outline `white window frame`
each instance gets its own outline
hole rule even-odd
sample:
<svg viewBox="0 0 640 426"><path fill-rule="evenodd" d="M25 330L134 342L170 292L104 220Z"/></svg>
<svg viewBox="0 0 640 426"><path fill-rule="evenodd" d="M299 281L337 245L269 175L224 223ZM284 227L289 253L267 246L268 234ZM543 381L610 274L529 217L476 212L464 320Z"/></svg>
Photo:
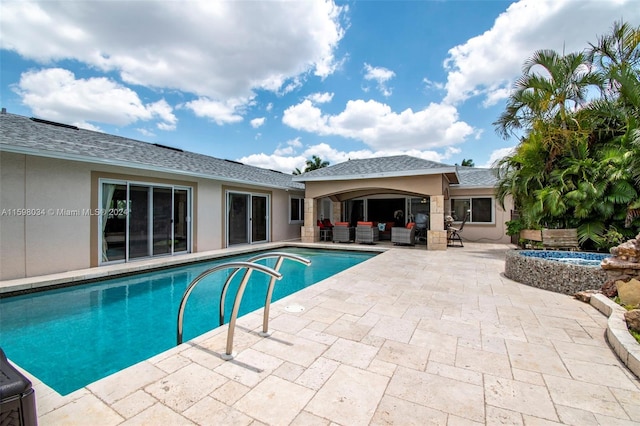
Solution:
<svg viewBox="0 0 640 426"><path fill-rule="evenodd" d="M495 208L495 197L489 196L457 196L450 198L450 214L454 211L453 206L454 200L468 200L471 212L469 220L466 222L467 224L488 225L495 225L495 219L496 215ZM487 221L477 222L473 221L473 199L489 199L491 202L491 221L485 222ZM464 218L457 218L455 222L462 222Z"/></svg>

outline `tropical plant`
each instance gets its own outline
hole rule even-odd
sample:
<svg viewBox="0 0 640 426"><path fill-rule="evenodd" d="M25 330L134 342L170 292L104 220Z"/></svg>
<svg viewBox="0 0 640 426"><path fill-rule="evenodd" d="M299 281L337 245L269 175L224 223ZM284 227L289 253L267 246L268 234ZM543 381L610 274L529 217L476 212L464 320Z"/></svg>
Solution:
<svg viewBox="0 0 640 426"><path fill-rule="evenodd" d="M311 160L306 160L306 165L305 172L307 172L315 170L329 166L331 164L327 161L323 161L319 156L313 155Z"/></svg>
<svg viewBox="0 0 640 426"><path fill-rule="evenodd" d="M498 163L497 199L503 206L507 196L511 196L520 213L523 226L576 227L580 243L585 247L606 249L622 238L634 236L640 224L640 161L640 35L640 27L634 28L622 23L615 23L610 34L603 37L585 53L560 54L547 50L537 51L523 66L524 75L517 81L504 113L494 124L498 133L505 137L523 134L513 154ZM593 99L587 99L590 88L598 88L600 96Z"/></svg>

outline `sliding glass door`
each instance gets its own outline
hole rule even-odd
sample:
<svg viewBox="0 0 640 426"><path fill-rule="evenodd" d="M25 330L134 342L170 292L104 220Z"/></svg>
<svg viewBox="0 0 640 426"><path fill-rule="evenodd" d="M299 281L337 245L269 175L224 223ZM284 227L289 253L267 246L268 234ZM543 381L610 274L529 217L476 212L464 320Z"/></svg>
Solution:
<svg viewBox="0 0 640 426"><path fill-rule="evenodd" d="M252 195L252 210L251 218L252 242L263 242L267 241L267 196L260 196Z"/></svg>
<svg viewBox="0 0 640 426"><path fill-rule="evenodd" d="M228 245L249 244L268 241L269 215L268 217L269 205L269 197L264 195L247 193L227 192L227 213Z"/></svg>
<svg viewBox="0 0 640 426"><path fill-rule="evenodd" d="M119 261L188 252L190 250L191 230L190 214L191 192L190 188L185 188L126 182L101 182L100 247L102 252L101 263Z"/></svg>

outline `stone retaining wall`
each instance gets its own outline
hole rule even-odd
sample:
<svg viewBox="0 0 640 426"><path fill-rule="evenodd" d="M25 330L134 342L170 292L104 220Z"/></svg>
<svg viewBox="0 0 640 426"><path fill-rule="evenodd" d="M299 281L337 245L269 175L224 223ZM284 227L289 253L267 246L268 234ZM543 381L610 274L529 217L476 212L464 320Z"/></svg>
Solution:
<svg viewBox="0 0 640 426"><path fill-rule="evenodd" d="M515 281L538 288L571 295L581 291L592 289L600 289L607 279L607 275L603 268L574 265L528 256L521 255L520 250L511 250L506 252L505 267L505 276Z"/></svg>

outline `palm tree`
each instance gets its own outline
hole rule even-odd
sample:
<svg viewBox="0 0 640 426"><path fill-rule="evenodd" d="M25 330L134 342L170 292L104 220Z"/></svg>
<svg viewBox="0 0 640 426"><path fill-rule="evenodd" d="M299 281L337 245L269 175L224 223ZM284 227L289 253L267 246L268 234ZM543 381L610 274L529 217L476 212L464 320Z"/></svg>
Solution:
<svg viewBox="0 0 640 426"><path fill-rule="evenodd" d="M294 175L298 175L302 174L302 173L299 168L295 168L297 169L293 170L292 174Z"/></svg>
<svg viewBox="0 0 640 426"><path fill-rule="evenodd" d="M475 165L473 160L471 159L463 159L461 163L461 166L470 167L474 167Z"/></svg>
<svg viewBox="0 0 640 426"><path fill-rule="evenodd" d="M598 66L598 71L601 75L606 83L605 90L602 95L607 99L616 98L622 87L627 86L619 78L628 74L635 74L636 81L640 72L640 28L633 28L627 23L620 21L616 21L613 25L611 33L599 38L597 44L590 44L589 56L590 60Z"/></svg>
<svg viewBox="0 0 640 426"><path fill-rule="evenodd" d="M577 227L581 244L595 248L607 248L623 237L631 238L637 233L640 213L640 30L618 22L610 35L605 36L586 54L572 54L561 56L552 51L538 51L523 66L524 74L518 81L503 113L495 123L497 132L506 138L521 131L523 135L514 153L498 164L497 200L503 204L506 196L511 195L521 215L520 223L512 227ZM602 96L594 100L586 99L589 87L598 87Z"/></svg>
<svg viewBox="0 0 640 426"><path fill-rule="evenodd" d="M507 103L506 109L494 124L498 133L507 138L523 130L530 130L541 122L547 124L553 123L562 128L567 128L568 113L576 110L585 104L588 89L593 86L600 87L601 79L595 74L590 72L591 65L586 54L582 53L572 53L565 55L561 55L552 50L539 50L523 64L523 74L516 82L512 93Z"/></svg>
<svg viewBox="0 0 640 426"><path fill-rule="evenodd" d="M329 166L331 164L327 161L323 161L319 156L313 155L311 160L306 160L306 165L305 172L307 172L315 170Z"/></svg>

